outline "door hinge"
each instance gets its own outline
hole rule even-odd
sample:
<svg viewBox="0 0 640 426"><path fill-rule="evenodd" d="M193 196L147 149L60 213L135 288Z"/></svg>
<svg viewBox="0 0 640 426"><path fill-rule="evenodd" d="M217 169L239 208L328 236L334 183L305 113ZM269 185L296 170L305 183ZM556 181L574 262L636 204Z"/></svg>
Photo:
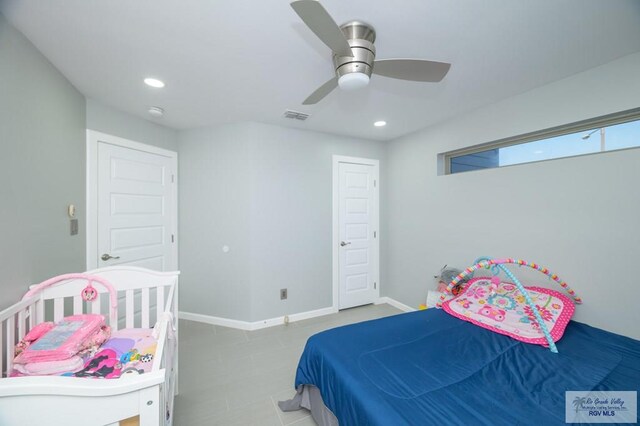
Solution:
<svg viewBox="0 0 640 426"><path fill-rule="evenodd" d="M171 236L171 242L174 243L175 241L175 237L173 233Z"/></svg>
<svg viewBox="0 0 640 426"><path fill-rule="evenodd" d="M374 179L374 187L378 186L377 185L377 180Z"/></svg>
<svg viewBox="0 0 640 426"><path fill-rule="evenodd" d="M374 289L377 289L377 284L378 283L374 282Z"/></svg>
<svg viewBox="0 0 640 426"><path fill-rule="evenodd" d="M377 238L377 231L374 231L374 239Z"/></svg>
<svg viewBox="0 0 640 426"><path fill-rule="evenodd" d="M172 174L171 177L171 182L174 183L175 183L175 175Z"/></svg>

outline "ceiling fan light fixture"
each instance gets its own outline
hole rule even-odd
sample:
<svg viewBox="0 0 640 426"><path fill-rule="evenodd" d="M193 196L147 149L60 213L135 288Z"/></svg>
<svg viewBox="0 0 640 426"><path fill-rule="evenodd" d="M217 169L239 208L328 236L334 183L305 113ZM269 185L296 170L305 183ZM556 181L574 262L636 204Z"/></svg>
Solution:
<svg viewBox="0 0 640 426"><path fill-rule="evenodd" d="M345 74L339 77L338 82L338 86L343 90L349 91L359 89L367 86L370 79L368 75L363 73L357 72Z"/></svg>
<svg viewBox="0 0 640 426"><path fill-rule="evenodd" d="M303 101L303 105L312 105L322 100L337 87L345 91L353 90L367 86L372 74L376 74L391 78L410 81L425 82L440 82L448 72L452 64L441 62L411 58L398 58L376 59L376 49L374 45L376 38L376 32L372 26L361 21L350 21L338 26L326 9L321 5L319 0L294 0L289 4L307 26L332 52L332 59L335 72L335 76L323 84Z"/></svg>

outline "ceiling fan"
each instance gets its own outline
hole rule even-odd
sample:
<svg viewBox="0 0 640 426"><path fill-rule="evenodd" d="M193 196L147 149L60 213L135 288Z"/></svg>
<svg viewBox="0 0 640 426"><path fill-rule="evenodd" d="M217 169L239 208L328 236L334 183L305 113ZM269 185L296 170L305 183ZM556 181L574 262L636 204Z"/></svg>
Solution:
<svg viewBox="0 0 640 426"><path fill-rule="evenodd" d="M353 90L366 86L369 82L372 73L398 79L423 82L440 82L450 69L451 64L447 63L416 59L383 59L375 60L376 49L374 45L376 33L372 26L361 21L349 21L339 27L318 0L296 0L291 2L291 6L304 22L316 35L323 42L332 50L335 70L335 76L322 85L303 101L303 105L316 104L338 86L344 90Z"/></svg>

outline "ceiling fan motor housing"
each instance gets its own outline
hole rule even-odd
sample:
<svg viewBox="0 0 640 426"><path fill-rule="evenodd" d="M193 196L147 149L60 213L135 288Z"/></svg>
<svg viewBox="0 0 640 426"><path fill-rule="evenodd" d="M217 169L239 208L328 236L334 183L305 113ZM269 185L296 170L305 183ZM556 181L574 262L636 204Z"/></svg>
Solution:
<svg viewBox="0 0 640 426"><path fill-rule="evenodd" d="M340 28L346 37L351 48L353 56L343 56L333 55L333 60L336 73L338 78L344 75L352 73L362 73L370 77L373 69L373 63L375 59L375 49L374 45L376 34L372 26L361 21L352 21L343 24Z"/></svg>

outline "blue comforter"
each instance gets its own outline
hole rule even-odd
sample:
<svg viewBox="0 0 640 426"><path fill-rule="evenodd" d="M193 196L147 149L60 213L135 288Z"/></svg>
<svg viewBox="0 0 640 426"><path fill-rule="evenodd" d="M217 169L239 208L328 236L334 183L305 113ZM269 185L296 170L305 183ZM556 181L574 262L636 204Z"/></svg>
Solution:
<svg viewBox="0 0 640 426"><path fill-rule="evenodd" d="M319 388L325 404L337 417L341 426L359 425L427 425L565 424L565 390L592 390L640 391L640 342L575 322L570 323L563 338L557 343L559 354L554 354L542 346L526 344L450 316L441 310L429 309L332 329L312 336L308 341L298 366L295 385L311 384Z"/></svg>

